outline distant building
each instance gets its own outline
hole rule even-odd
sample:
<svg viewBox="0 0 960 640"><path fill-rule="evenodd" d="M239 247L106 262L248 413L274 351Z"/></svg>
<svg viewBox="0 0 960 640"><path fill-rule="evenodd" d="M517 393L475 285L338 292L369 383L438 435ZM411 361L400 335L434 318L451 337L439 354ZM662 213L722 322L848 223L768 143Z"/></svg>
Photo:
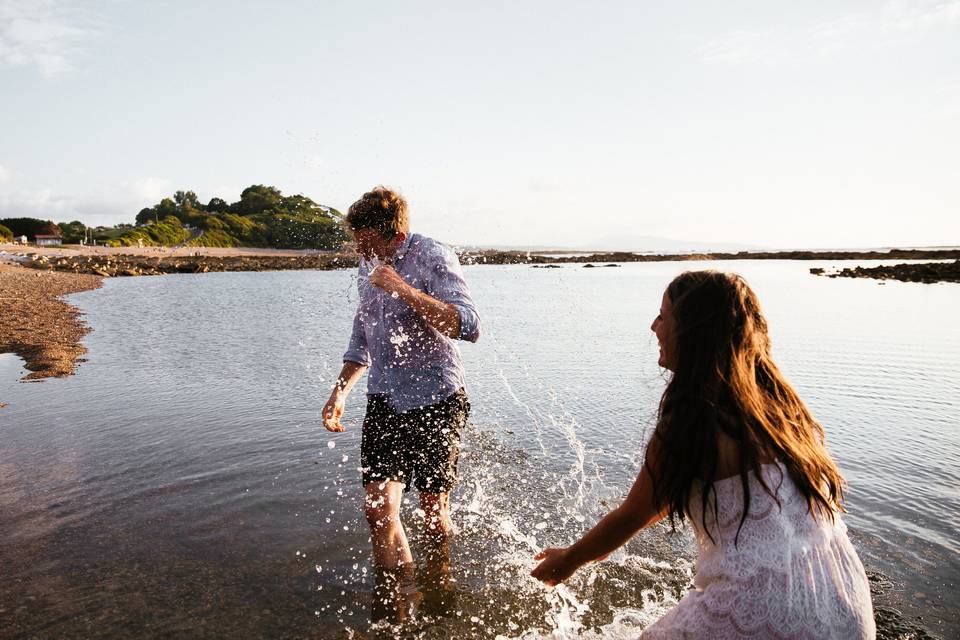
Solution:
<svg viewBox="0 0 960 640"><path fill-rule="evenodd" d="M60 246L62 243L62 237L59 235L52 235L39 234L35 236L35 242L37 246Z"/></svg>
<svg viewBox="0 0 960 640"><path fill-rule="evenodd" d="M24 245L28 244L28 240L27 236L19 236L19 237L15 239L16 243Z"/></svg>

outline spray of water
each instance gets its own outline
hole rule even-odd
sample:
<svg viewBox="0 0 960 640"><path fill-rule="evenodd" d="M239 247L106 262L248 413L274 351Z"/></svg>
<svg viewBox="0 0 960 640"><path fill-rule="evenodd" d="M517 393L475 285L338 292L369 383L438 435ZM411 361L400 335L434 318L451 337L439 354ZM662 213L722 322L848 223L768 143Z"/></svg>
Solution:
<svg viewBox="0 0 960 640"><path fill-rule="evenodd" d="M514 349L486 326L483 356L491 359L496 376L472 381L474 417L464 435L461 462L462 480L452 499L452 515L457 532L452 550L451 581L458 595L454 608L442 615L421 614L398 624L380 623L357 637L541 639L632 637L674 605L692 580L689 539L666 536L663 526L644 534L604 562L585 567L566 584L550 589L529 576L535 554L544 547L568 545L622 499L628 486L604 481L604 465L610 463L611 453L589 448L582 436L585 430L565 404L564 399L527 365ZM334 576L344 599L372 589L367 549L350 549L357 562L343 575ZM423 514L409 497L403 512L416 556L422 556ZM357 630L359 614L354 603L339 603L334 611L344 629ZM632 464L638 472L642 451L617 453L619 464ZM510 446L513 429L523 429L523 446ZM381 264L375 258L364 262L360 273L368 273ZM508 417L500 414L499 406L506 400L511 406ZM345 468L343 483L356 482ZM363 528L359 517L348 526Z"/></svg>

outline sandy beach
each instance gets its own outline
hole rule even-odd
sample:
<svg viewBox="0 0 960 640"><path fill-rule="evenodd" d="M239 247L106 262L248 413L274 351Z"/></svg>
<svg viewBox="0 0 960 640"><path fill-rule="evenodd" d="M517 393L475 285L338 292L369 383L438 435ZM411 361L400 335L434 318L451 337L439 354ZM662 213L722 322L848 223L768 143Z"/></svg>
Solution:
<svg viewBox="0 0 960 640"><path fill-rule="evenodd" d="M98 288L102 278L93 275L46 272L0 262L0 305L3 311L0 315L0 353L14 352L26 361L26 368L32 372L23 379L32 380L71 375L86 350L79 342L90 330L81 320L79 311L62 300L63 295Z"/></svg>

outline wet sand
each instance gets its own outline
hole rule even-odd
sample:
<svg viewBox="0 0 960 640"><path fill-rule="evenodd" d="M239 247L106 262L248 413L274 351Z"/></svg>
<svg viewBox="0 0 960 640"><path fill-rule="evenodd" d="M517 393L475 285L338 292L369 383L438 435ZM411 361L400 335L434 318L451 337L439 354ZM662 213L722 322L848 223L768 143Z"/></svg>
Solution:
<svg viewBox="0 0 960 640"><path fill-rule="evenodd" d="M14 352L26 361L25 367L31 371L23 380L33 380L71 375L86 350L79 342L90 330L81 320L79 311L60 298L67 294L98 288L101 284L101 278L93 275L45 272L0 262L0 353Z"/></svg>

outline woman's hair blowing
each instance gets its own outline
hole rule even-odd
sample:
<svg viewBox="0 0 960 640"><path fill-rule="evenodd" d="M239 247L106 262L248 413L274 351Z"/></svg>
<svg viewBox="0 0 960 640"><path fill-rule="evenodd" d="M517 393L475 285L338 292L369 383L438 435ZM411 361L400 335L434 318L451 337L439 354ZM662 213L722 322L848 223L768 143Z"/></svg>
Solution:
<svg viewBox="0 0 960 640"><path fill-rule="evenodd" d="M743 488L744 506L739 528L745 523L750 503L748 473L758 472L763 460L781 460L814 515L819 511L832 519L834 509L842 509L844 479L825 448L823 429L772 360L767 325L756 296L741 276L715 271L690 271L677 276L666 289L675 325L673 350L675 370L661 399L655 433L658 454L650 467L658 508L668 508L672 525L688 511L693 482L702 483L700 514L705 520L708 502L716 475L721 431L736 443L739 453L739 474ZM756 474L765 490L776 499L775 492Z"/></svg>

